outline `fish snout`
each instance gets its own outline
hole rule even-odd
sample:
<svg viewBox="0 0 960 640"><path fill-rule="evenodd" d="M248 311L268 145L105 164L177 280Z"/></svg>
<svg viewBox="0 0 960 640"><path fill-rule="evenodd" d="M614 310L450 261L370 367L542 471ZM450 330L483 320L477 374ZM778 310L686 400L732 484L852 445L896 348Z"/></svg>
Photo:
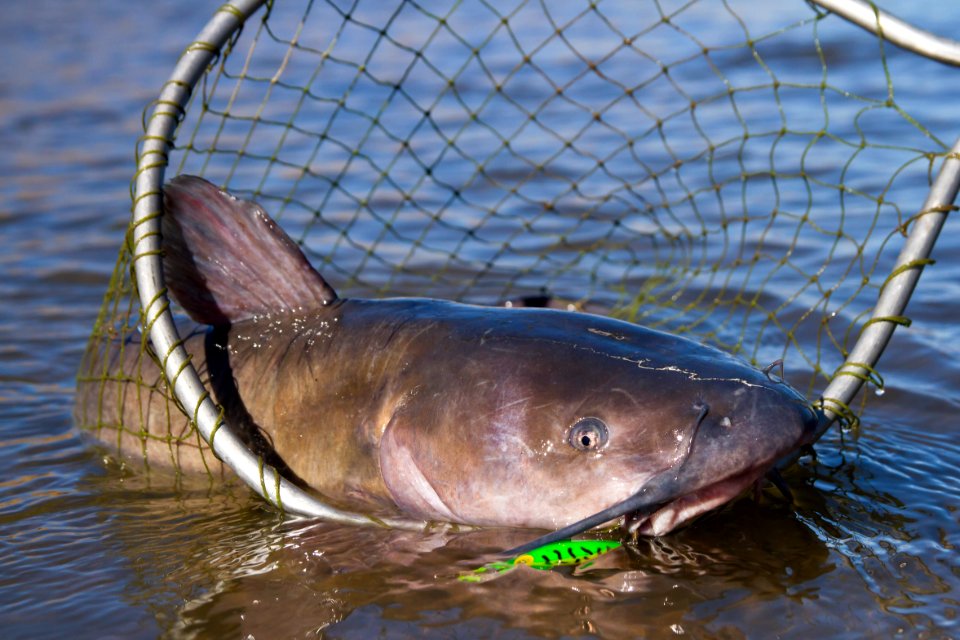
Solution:
<svg viewBox="0 0 960 640"><path fill-rule="evenodd" d="M767 398L767 405L765 409L765 418L769 429L782 431L784 439L793 441L790 452L802 446L810 444L814 441L823 417L822 413L815 409L807 399L781 379L771 389L774 393L774 398Z"/></svg>
<svg viewBox="0 0 960 640"><path fill-rule="evenodd" d="M688 466L706 458L716 474L730 473L735 468L763 466L814 441L822 417L800 394L783 382L768 385L732 384L710 397L700 397L690 405L689 414L691 423L682 456Z"/></svg>

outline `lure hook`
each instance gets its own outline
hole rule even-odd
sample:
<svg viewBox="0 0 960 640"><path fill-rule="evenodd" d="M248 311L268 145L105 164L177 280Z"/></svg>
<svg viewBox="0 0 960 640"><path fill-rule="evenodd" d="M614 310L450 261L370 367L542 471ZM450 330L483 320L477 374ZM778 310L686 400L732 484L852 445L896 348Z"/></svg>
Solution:
<svg viewBox="0 0 960 640"><path fill-rule="evenodd" d="M762 369L762 373L771 381L777 383L784 383L784 363L783 359L777 359ZM770 375L775 368L779 368L779 375L777 379Z"/></svg>

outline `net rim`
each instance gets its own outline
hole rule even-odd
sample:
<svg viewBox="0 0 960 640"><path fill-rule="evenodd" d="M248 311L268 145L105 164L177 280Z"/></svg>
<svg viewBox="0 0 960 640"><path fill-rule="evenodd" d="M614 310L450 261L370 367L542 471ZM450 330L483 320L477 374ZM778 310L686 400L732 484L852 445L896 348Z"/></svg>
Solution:
<svg viewBox="0 0 960 640"><path fill-rule="evenodd" d="M141 307L141 324L159 357L168 384L182 407L194 407L190 418L216 455L250 488L283 513L354 524L370 524L409 529L425 529L430 523L404 519L384 519L335 509L283 478L277 471L247 449L223 419L223 415L204 386L183 345L170 308L162 270L159 220L163 214L162 188L174 135L194 88L229 39L237 33L249 17L272 0L232 0L220 6L194 41L187 46L154 104L140 142L133 194L134 209L131 223L133 272ZM849 406L857 392L874 375L874 368L897 326L910 323L903 313L929 256L960 188L960 139L944 161L922 208L907 224L913 225L880 294L872 316L865 324L857 342L817 402L826 415L817 434L818 439L836 419L854 416ZM960 67L960 43L924 32L862 0L808 0L901 47L928 58Z"/></svg>
<svg viewBox="0 0 960 640"><path fill-rule="evenodd" d="M861 0L809 0L810 3L817 5L870 32L899 47L930 59L954 66L960 66L960 42L935 35L918 28L895 16L880 9L874 3Z"/></svg>
<svg viewBox="0 0 960 640"><path fill-rule="evenodd" d="M224 420L221 412L204 386L184 347L174 321L164 281L161 258L160 219L163 214L162 187L174 134L194 87L225 44L242 26L247 18L266 4L268 0L234 0L221 6L196 38L184 51L168 81L164 85L147 122L145 134L141 141L134 187L134 212L131 224L133 245L132 266L141 307L143 333L148 335L162 365L166 381L183 408L193 407L193 414L188 416L219 459L234 471L242 481L268 502L284 513L314 517L354 524L372 524L396 528L423 529L428 523L405 519L382 519L341 510L326 504L282 477L276 470L246 448Z"/></svg>

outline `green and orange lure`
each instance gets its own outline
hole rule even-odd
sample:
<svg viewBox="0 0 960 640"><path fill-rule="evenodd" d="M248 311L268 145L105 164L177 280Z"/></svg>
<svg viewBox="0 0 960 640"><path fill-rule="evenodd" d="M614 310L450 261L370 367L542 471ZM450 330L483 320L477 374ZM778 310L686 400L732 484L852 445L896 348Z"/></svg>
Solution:
<svg viewBox="0 0 960 640"><path fill-rule="evenodd" d="M529 551L507 561L492 562L470 572L460 574L458 580L466 582L483 582L499 576L522 565L538 570L547 570L562 566L587 565L598 557L622 546L620 542L604 540L568 540L547 544Z"/></svg>

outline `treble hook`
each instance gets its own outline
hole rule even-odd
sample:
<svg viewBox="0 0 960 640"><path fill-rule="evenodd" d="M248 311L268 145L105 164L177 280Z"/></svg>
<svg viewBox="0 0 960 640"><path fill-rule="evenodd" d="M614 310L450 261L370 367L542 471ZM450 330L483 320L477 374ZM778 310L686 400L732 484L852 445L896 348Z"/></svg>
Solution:
<svg viewBox="0 0 960 640"><path fill-rule="evenodd" d="M784 363L783 359L777 359L762 369L762 373L772 382L784 383ZM775 379L770 375L772 370L779 367L779 379Z"/></svg>

